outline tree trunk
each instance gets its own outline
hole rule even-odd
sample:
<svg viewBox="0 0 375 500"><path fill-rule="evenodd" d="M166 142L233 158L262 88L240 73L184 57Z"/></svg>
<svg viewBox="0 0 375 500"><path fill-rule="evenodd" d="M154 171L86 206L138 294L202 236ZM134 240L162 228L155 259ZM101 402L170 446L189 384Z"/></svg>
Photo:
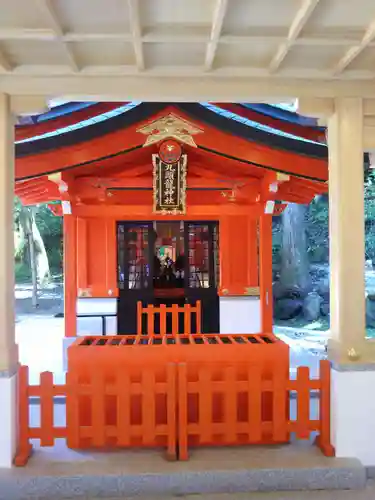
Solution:
<svg viewBox="0 0 375 500"><path fill-rule="evenodd" d="M37 275L39 284L43 284L50 276L49 262L47 254L44 243L39 230L36 223L35 219L35 215L32 210L31 226L33 238L35 249L35 256L37 271Z"/></svg>
<svg viewBox="0 0 375 500"><path fill-rule="evenodd" d="M20 222L27 241L32 281L32 304L35 309L38 305L38 283L42 284L45 279L49 276L49 267L48 258L42 237L35 221L35 216L33 208L23 206L20 215Z"/></svg>
<svg viewBox="0 0 375 500"><path fill-rule="evenodd" d="M31 272L32 284L32 306L37 309L38 306L38 288L37 269L37 265L35 255L35 247L32 232L30 231L27 235L28 248L29 252Z"/></svg>
<svg viewBox="0 0 375 500"><path fill-rule="evenodd" d="M305 222L306 206L290 203L286 208L282 215L282 239L280 284L287 289L298 290L304 292L309 291L311 284L311 278L309 272L309 264L307 252L307 243L305 229Z"/></svg>

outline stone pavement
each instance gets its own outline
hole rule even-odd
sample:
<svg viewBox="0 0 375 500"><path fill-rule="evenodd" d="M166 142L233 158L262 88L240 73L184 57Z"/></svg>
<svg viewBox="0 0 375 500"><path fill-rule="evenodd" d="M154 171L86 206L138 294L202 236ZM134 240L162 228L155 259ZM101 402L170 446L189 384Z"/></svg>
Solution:
<svg viewBox="0 0 375 500"><path fill-rule="evenodd" d="M243 493L221 494L184 495L168 496L163 495L158 497L158 495L143 497L122 497L122 500L172 500L176 499L183 500L303 500L375 500L375 484L371 481L366 489L362 491L304 491L286 492L264 493ZM109 500L120 500L119 496L106 499ZM87 497L85 500L94 500ZM64 500L70 500L69 498Z"/></svg>

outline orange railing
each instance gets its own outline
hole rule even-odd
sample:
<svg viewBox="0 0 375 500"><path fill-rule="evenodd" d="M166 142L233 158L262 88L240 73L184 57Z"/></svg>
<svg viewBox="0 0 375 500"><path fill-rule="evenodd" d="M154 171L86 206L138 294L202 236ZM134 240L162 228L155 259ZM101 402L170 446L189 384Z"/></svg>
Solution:
<svg viewBox="0 0 375 500"><path fill-rule="evenodd" d="M22 466L26 464L32 452L32 447L29 440L36 439L40 439L40 445L44 447L54 446L56 438L67 438L67 430L66 426L56 427L54 424L54 396L66 396L68 387L64 384L60 385L54 385L53 374L50 372L44 372L40 374L40 381L39 385L29 385L29 370L27 366L21 366L18 373L18 397L19 437L18 450L15 459L15 465ZM40 422L39 426L30 426L30 409L31 403L30 398L40 398Z"/></svg>
<svg viewBox="0 0 375 500"><path fill-rule="evenodd" d="M140 300L137 304L137 334L140 335L143 333L143 316L146 315L147 335L155 335L155 322L159 316L159 325L160 335L167 335L167 322L168 316L171 317L172 335L177 335L180 333L191 334L192 330L192 320L195 320L195 332L200 335L201 331L201 302L197 301L195 306L188 304L184 304L184 306L179 306L175 303L169 307L162 303L158 308L152 305L143 308L142 303ZM179 326L180 314L183 314L183 332L179 332Z"/></svg>
<svg viewBox="0 0 375 500"><path fill-rule="evenodd" d="M133 377L125 367L112 373L107 377L100 371L92 370L86 373L84 379L68 373L65 385L53 385L53 375L49 372L41 373L39 386L29 385L28 376L28 367L22 366L19 371L19 446L14 465L21 466L26 465L32 450L30 439L39 439L41 446L54 446L56 438L65 438L69 448L76 449L98 448L149 447L166 449L168 459L176 459L176 367L169 363L161 373L158 367L147 366L140 368L140 372ZM54 426L53 397L58 395L66 396L66 424L62 427ZM30 399L33 395L40 397L40 427L31 427L29 417Z"/></svg>
<svg viewBox="0 0 375 500"><path fill-rule="evenodd" d="M274 366L272 379L263 378L259 364L251 364L246 367L238 364L230 364L219 371L209 364L194 367L186 363L178 363L178 447L180 460L188 459L188 447L207 446L216 446L252 444L274 444L286 442L290 437L290 433L295 433L297 439L309 439L313 431L318 432L317 443L325 455L333 457L334 451L330 443L330 368L329 361L320 361L320 379L310 379L309 367L298 367L296 380L285 379L283 375L283 365ZM319 403L319 417L315 420L310 419L310 403L311 391L318 391ZM289 417L291 391L295 391L297 409L295 421Z"/></svg>
<svg viewBox="0 0 375 500"><path fill-rule="evenodd" d="M41 446L53 446L57 438L65 438L69 447L74 449L97 448L144 447L165 448L169 459L187 460L191 447L257 444L273 444L287 442L292 432L296 434L297 439L308 439L314 431L317 435L317 444L326 456L335 454L330 442L330 366L328 361L321 361L319 379L310 379L309 369L305 367L298 368L296 380L284 376L284 366L280 362L273 366L272 376L264 376L259 363L225 363L220 370L217 363L184 362L166 363L163 368L152 363L139 366L139 371L129 370L126 364L119 368L108 365L105 371L95 370L95 366L87 367L82 373L68 374L66 384L54 385L52 373L47 372L41 373L39 385L28 385L28 367L20 367L19 375L19 446L15 464L19 466L25 465L32 451L30 440L39 438ZM54 396L66 396L66 424L56 427L54 419ZM32 427L29 417L31 397L40 397L40 426ZM317 419L310 419L311 392L316 391L319 399L319 415ZM296 393L296 419L289 411L293 393Z"/></svg>

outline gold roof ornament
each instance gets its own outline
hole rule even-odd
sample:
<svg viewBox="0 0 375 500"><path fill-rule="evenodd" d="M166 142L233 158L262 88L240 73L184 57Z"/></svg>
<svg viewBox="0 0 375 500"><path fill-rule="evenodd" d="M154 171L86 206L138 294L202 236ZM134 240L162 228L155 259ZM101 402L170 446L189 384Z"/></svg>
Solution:
<svg viewBox="0 0 375 500"><path fill-rule="evenodd" d="M156 120L137 130L139 132L147 136L148 136L143 146L144 147L157 143L168 138L173 138L183 143L196 148L197 146L192 136L203 132L204 131L191 123L183 119L172 113L167 115Z"/></svg>

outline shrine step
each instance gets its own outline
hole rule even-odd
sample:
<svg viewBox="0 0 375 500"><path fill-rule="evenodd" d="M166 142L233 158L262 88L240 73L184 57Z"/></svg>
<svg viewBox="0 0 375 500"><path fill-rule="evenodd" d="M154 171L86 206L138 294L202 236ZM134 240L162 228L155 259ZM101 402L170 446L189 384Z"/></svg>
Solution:
<svg viewBox="0 0 375 500"><path fill-rule="evenodd" d="M125 451L110 453L73 452L61 444L50 449L37 448L27 467L22 469L0 470L0 500L48 499L128 497L142 495L159 495L163 496L208 493L222 493L312 490L358 490L366 488L366 469L355 459L326 458L311 444L294 444L275 447L261 447L202 449L193 450L189 462L166 462L159 451Z"/></svg>

